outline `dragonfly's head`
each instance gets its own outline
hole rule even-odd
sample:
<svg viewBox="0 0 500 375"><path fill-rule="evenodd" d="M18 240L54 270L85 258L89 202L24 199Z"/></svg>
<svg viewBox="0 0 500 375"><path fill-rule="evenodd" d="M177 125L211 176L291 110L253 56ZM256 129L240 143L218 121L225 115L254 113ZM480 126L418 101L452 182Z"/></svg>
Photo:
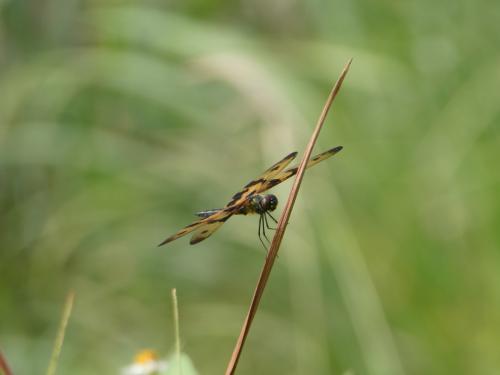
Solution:
<svg viewBox="0 0 500 375"><path fill-rule="evenodd" d="M263 214L268 211L273 211L276 209L278 202L277 197L271 194L265 195L253 195L250 199L249 203L251 208L251 212L254 212L258 214Z"/></svg>
<svg viewBox="0 0 500 375"><path fill-rule="evenodd" d="M260 204L263 210L266 211L273 211L277 208L278 200L276 196L272 194L268 194L263 196L261 201Z"/></svg>

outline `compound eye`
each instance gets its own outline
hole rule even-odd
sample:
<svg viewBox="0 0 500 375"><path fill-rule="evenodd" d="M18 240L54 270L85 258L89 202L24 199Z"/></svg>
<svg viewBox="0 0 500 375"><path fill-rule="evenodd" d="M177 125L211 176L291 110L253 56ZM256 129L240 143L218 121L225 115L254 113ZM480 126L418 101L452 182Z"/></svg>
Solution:
<svg viewBox="0 0 500 375"><path fill-rule="evenodd" d="M278 204L277 198L275 196L271 195L269 198L269 207L271 211L275 209L277 206L277 202Z"/></svg>

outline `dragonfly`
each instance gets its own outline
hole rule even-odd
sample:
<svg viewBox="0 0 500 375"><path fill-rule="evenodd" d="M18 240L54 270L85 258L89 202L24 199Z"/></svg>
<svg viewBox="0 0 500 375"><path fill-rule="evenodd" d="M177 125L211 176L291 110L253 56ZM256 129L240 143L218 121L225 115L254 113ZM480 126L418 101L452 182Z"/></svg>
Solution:
<svg viewBox="0 0 500 375"><path fill-rule="evenodd" d="M297 157L297 152L292 152L276 163L269 168L258 177L247 184L241 190L234 194L230 201L223 208L207 210L195 213L200 218L164 240L158 246L164 245L188 234L193 233L189 244L196 244L204 240L210 236L222 226L228 219L234 215L244 215L255 214L259 215L258 237L266 249L262 236L269 242L266 234L265 229L271 230L276 229L269 226L268 217L276 223L278 221L272 216L271 212L275 210L278 204L278 200L276 196L272 194L260 194L285 181L297 173L298 166L292 168L284 169ZM343 146L336 146L336 147L314 156L309 161L306 168L312 167L318 163L329 158L342 150Z"/></svg>

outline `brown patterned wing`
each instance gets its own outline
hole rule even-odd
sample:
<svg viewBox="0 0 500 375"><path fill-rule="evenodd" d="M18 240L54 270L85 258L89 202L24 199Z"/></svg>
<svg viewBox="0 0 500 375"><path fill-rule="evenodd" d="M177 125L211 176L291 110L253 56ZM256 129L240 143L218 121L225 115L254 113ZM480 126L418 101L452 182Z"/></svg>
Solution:
<svg viewBox="0 0 500 375"><path fill-rule="evenodd" d="M194 222L185 227L173 235L169 237L157 246L161 246L175 240L188 234L194 231L196 231L193 235L190 242L191 244L195 244L205 239L215 232L220 226L232 216L234 212L234 208L226 208L222 209L207 217Z"/></svg>
<svg viewBox="0 0 500 375"><path fill-rule="evenodd" d="M298 170L298 166L296 167L290 168L280 173L273 178L265 182L260 188L259 192L267 190L281 183L296 174ZM319 154L311 158L308 163L306 168L309 168L315 165L324 160L325 160L341 151L343 148L342 146L338 146Z"/></svg>
<svg viewBox="0 0 500 375"><path fill-rule="evenodd" d="M245 201L248 197L261 192L267 190L264 186L271 180L281 173L296 156L298 152L292 152L284 158L269 168L264 173L254 180L250 181L243 189L235 194L234 195L231 200L226 206L227 208L231 207L238 206Z"/></svg>

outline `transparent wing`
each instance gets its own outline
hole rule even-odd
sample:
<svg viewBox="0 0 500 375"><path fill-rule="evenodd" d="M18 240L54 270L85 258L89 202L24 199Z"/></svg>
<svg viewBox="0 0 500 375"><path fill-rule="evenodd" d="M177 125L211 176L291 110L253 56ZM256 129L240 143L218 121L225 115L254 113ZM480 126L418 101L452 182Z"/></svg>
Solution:
<svg viewBox="0 0 500 375"><path fill-rule="evenodd" d="M263 173L257 178L249 182L242 190L238 192L233 196L231 201L225 207L230 207L237 206L244 202L247 197L257 194L267 189L262 189L268 181L271 180L286 168L289 164L296 156L298 152L292 152L284 158L272 166Z"/></svg>

